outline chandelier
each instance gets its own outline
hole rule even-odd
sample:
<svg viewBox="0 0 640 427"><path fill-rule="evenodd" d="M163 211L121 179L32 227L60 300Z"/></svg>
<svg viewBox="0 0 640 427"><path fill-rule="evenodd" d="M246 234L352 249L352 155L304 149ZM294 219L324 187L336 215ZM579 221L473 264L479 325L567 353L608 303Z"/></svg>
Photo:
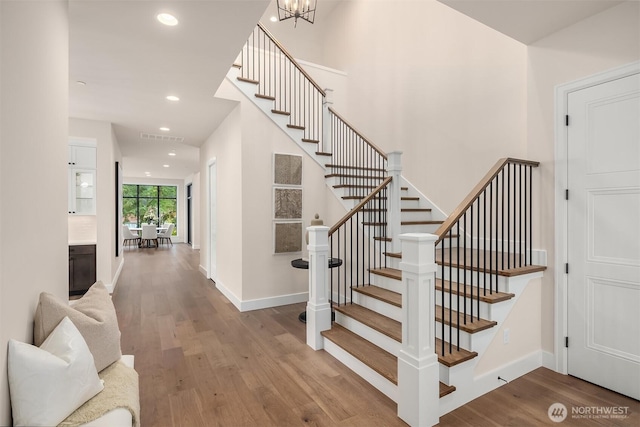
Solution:
<svg viewBox="0 0 640 427"><path fill-rule="evenodd" d="M294 28L297 24L298 17L300 18L312 24L313 24L315 17L316 4L317 0L277 0L278 16L280 22L294 17Z"/></svg>

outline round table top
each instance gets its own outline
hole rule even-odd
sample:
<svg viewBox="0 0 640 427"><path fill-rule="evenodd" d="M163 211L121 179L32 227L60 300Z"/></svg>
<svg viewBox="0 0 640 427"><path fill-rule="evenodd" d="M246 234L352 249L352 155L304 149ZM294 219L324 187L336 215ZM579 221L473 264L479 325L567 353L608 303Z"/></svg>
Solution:
<svg viewBox="0 0 640 427"><path fill-rule="evenodd" d="M309 267L309 261L301 258L290 261L293 268L308 269ZM328 263L328 267L331 268L338 267L342 265L342 260L337 258L330 258Z"/></svg>

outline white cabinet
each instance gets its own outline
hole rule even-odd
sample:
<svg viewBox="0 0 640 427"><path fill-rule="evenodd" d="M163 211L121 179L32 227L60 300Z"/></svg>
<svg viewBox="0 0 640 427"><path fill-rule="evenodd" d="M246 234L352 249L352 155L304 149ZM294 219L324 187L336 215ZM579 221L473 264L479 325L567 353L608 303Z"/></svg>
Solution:
<svg viewBox="0 0 640 427"><path fill-rule="evenodd" d="M96 169L96 146L74 145L68 145L68 165L71 167L87 169Z"/></svg>
<svg viewBox="0 0 640 427"><path fill-rule="evenodd" d="M96 147L85 144L82 145L69 145L68 172L68 214L75 215L96 215Z"/></svg>

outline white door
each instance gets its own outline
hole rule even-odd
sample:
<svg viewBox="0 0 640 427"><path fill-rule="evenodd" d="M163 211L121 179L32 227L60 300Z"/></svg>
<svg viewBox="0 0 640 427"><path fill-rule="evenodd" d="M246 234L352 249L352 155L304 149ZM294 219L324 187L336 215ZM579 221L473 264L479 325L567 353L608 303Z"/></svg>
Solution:
<svg viewBox="0 0 640 427"><path fill-rule="evenodd" d="M640 400L640 73L574 92L568 94L568 184L569 188L568 215L568 369L569 374Z"/></svg>
<svg viewBox="0 0 640 427"><path fill-rule="evenodd" d="M209 193L209 261L209 277L215 281L217 277L217 165L215 159L208 165L208 173L209 177L208 181Z"/></svg>

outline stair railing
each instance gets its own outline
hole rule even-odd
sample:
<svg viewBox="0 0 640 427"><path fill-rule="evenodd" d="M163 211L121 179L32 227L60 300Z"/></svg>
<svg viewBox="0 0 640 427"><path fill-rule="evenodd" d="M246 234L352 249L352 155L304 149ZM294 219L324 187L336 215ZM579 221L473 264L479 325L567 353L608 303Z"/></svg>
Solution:
<svg viewBox="0 0 640 427"><path fill-rule="evenodd" d="M274 107L273 112L290 116L289 127L304 130L303 142L315 142L319 144L319 152L324 152L322 145L322 132L323 102L326 95L324 91L295 60L291 54L278 42L262 24L259 22L245 44L239 57L241 68L240 80L252 82L258 85L256 97L274 100Z"/></svg>
<svg viewBox="0 0 640 427"><path fill-rule="evenodd" d="M387 266L385 253L389 239L386 228L388 187L393 177L387 177L369 194L365 197L328 231L330 258L336 260L340 260L339 266L331 269L330 278L330 296L333 305L343 305L352 301L352 287L359 287L370 283L370 270Z"/></svg>
<svg viewBox="0 0 640 427"><path fill-rule="evenodd" d="M262 24L258 24L248 39L236 61L240 69L240 80L255 83L257 87L256 97L272 100L274 104L273 113L290 116L288 127L304 130L302 142L318 144L316 153L333 154L330 166L333 174L342 176L351 175L353 171L358 171L359 181L346 179L340 181L340 185L361 189L350 193L351 196L366 196L385 177L386 159L385 153L371 142L345 120L332 108L326 92L302 67Z"/></svg>
<svg viewBox="0 0 640 427"><path fill-rule="evenodd" d="M460 330L462 326L480 320L480 302L483 297L499 292L498 274L507 276L532 264L532 194L533 190L532 175L533 168L539 166L538 162L508 158L499 160L436 231L436 261L440 261L439 302L441 346L437 351L444 356L447 351L451 352L453 348L460 349ZM446 295L448 295L448 306L457 308L454 319L453 310L445 310Z"/></svg>
<svg viewBox="0 0 640 427"><path fill-rule="evenodd" d="M337 113L333 108L329 107L328 112L330 123L329 127L331 146L332 159L329 167L332 175L338 177L338 186L348 189L347 194L348 198L361 199L367 195L387 176L387 155L379 148L365 137Z"/></svg>

